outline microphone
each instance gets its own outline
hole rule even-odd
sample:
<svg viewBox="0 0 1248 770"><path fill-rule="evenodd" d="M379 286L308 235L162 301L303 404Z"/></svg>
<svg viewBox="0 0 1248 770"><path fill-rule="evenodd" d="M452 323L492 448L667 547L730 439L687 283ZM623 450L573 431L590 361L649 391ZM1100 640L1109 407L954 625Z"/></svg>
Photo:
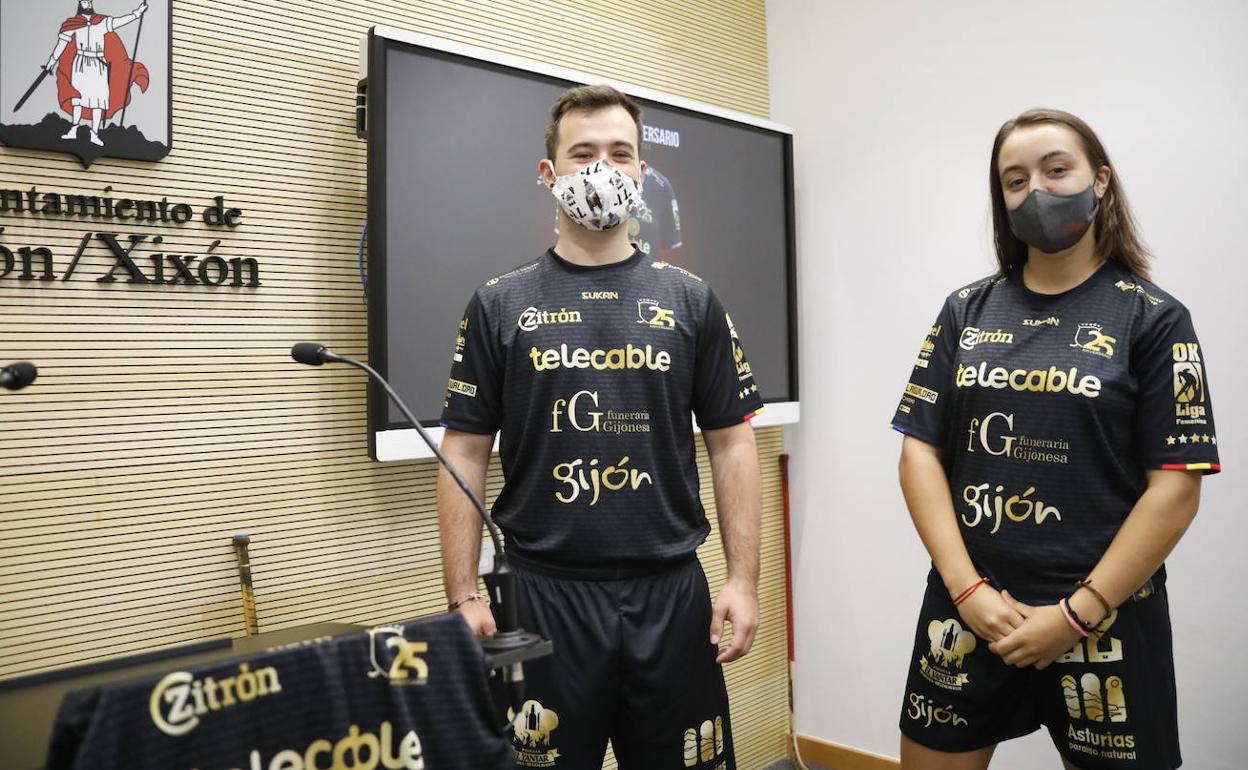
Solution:
<svg viewBox="0 0 1248 770"><path fill-rule="evenodd" d="M0 369L0 387L15 391L23 388L35 381L37 374L37 369L34 364L26 361L20 361Z"/></svg>
<svg viewBox="0 0 1248 770"><path fill-rule="evenodd" d="M494 548L493 570L483 576L489 593L497 630L494 636L480 640L496 669L501 667L513 710L519 714L524 701L524 678L522 662L550 654L553 648L551 642L525 630L519 626L514 574L509 567L498 527L484 504L423 428L408 407L385 379L367 364L335 353L317 342L299 342L291 347L291 358L301 364L319 366L325 363L344 363L362 370L374 381L380 385L477 510L487 529Z"/></svg>
<svg viewBox="0 0 1248 770"><path fill-rule="evenodd" d="M345 362L343 358L335 354L324 346L313 342L301 342L292 346L291 354L293 359L300 363L308 365L319 366L325 363Z"/></svg>

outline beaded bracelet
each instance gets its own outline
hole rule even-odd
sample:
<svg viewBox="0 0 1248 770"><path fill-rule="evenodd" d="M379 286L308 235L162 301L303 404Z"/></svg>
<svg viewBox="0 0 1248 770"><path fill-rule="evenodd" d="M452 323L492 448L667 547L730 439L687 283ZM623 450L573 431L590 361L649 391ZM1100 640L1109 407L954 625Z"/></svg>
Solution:
<svg viewBox="0 0 1248 770"><path fill-rule="evenodd" d="M481 602L488 607L490 603L487 595L480 592L472 592L460 600L452 602L448 605L448 609L452 611L469 602L477 601Z"/></svg>
<svg viewBox="0 0 1248 770"><path fill-rule="evenodd" d="M953 601L954 605L957 606L967 599L970 595L974 593L976 589L985 583L989 582L989 578L982 577L975 582L956 597Z"/></svg>

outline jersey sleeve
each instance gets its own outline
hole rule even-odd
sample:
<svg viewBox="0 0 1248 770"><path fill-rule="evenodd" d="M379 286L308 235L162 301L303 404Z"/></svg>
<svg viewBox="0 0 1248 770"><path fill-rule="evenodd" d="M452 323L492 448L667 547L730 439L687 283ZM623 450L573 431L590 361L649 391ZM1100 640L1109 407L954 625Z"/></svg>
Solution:
<svg viewBox="0 0 1248 770"><path fill-rule="evenodd" d="M701 428L711 430L733 426L751 418L763 408L763 401L735 327L717 297L710 291L706 312L699 331L696 351L693 402L693 411Z"/></svg>
<svg viewBox="0 0 1248 770"><path fill-rule="evenodd" d="M954 381L956 321L951 303L947 300L935 322L931 327L918 352L912 372L892 421L892 426L895 430L938 446L943 446L948 436L951 409L952 389Z"/></svg>
<svg viewBox="0 0 1248 770"><path fill-rule="evenodd" d="M441 422L444 427L477 434L493 434L500 428L502 416L501 401L504 356L491 329L479 294L474 294L467 307L457 330L453 358Z"/></svg>
<svg viewBox="0 0 1248 770"><path fill-rule="evenodd" d="M1221 471L1204 351L1199 344L1188 310L1176 302L1161 312L1153 323L1145 326L1132 347L1131 368L1138 385L1137 428L1142 457L1146 468L1172 470L1198 470L1207 474Z"/></svg>

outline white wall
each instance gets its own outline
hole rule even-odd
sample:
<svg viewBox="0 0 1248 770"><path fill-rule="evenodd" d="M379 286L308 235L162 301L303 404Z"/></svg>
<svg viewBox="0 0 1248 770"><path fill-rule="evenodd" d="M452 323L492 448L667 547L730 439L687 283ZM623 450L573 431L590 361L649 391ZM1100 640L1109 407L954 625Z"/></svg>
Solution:
<svg viewBox="0 0 1248 770"><path fill-rule="evenodd" d="M992 271L987 175L992 137L1001 123L1029 106L1052 106L1080 114L1102 135L1157 259L1153 277L1190 307L1207 356L1224 473L1206 479L1201 514L1169 562L1184 754L1190 768L1243 768L1248 754L1248 731L1242 727L1248 566L1244 501L1248 416L1244 394L1248 250L1244 236L1248 195L1248 4L1235 0L1191 2L1040 2L880 0L769 0L767 7L773 117L796 130L803 422L787 434L793 472L798 731L827 740L896 757L902 691L927 562L898 490L895 467L901 438L887 427L921 340L949 290ZM994 767L1027 770L1059 767L1045 732L1003 746Z"/></svg>

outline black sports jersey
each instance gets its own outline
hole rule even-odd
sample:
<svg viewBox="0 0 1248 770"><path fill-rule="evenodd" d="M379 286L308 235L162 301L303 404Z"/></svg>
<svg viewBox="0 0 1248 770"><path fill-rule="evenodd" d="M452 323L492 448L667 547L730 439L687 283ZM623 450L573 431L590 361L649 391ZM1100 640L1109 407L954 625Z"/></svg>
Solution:
<svg viewBox="0 0 1248 770"><path fill-rule="evenodd" d="M607 570L673 560L691 555L710 530L700 498L691 413L705 430L740 424L762 408L762 401L732 323L710 288L694 274L636 251L628 260L600 267L583 267L564 261L551 250L537 260L487 282L476 291L461 322L442 421L447 428L486 435L501 430L500 452L505 481L493 510L512 554L553 564Z"/></svg>
<svg viewBox="0 0 1248 770"><path fill-rule="evenodd" d="M65 697L53 729L47 761L47 770L206 770L299 768L383 768L415 770L457 770L461 768L514 769L514 760L487 686L488 664L461 613L449 614L281 648L242 658L71 692Z"/></svg>
<svg viewBox="0 0 1248 770"><path fill-rule="evenodd" d="M682 244L682 240L678 202L670 180L655 168L647 167L642 189L643 206L628 223L630 241L642 252L651 256L658 256L662 251L678 249Z"/></svg>
<svg viewBox="0 0 1248 770"><path fill-rule="evenodd" d="M1082 284L1062 294L1044 295L1029 291L1018 277L981 280L950 295L922 347L893 422L894 428L942 448L957 518L970 555L984 575L1026 602L1052 603L1064 595L1095 566L1146 487L1146 469L1219 470L1216 434L1202 350L1185 307L1171 296L1110 261Z"/></svg>

